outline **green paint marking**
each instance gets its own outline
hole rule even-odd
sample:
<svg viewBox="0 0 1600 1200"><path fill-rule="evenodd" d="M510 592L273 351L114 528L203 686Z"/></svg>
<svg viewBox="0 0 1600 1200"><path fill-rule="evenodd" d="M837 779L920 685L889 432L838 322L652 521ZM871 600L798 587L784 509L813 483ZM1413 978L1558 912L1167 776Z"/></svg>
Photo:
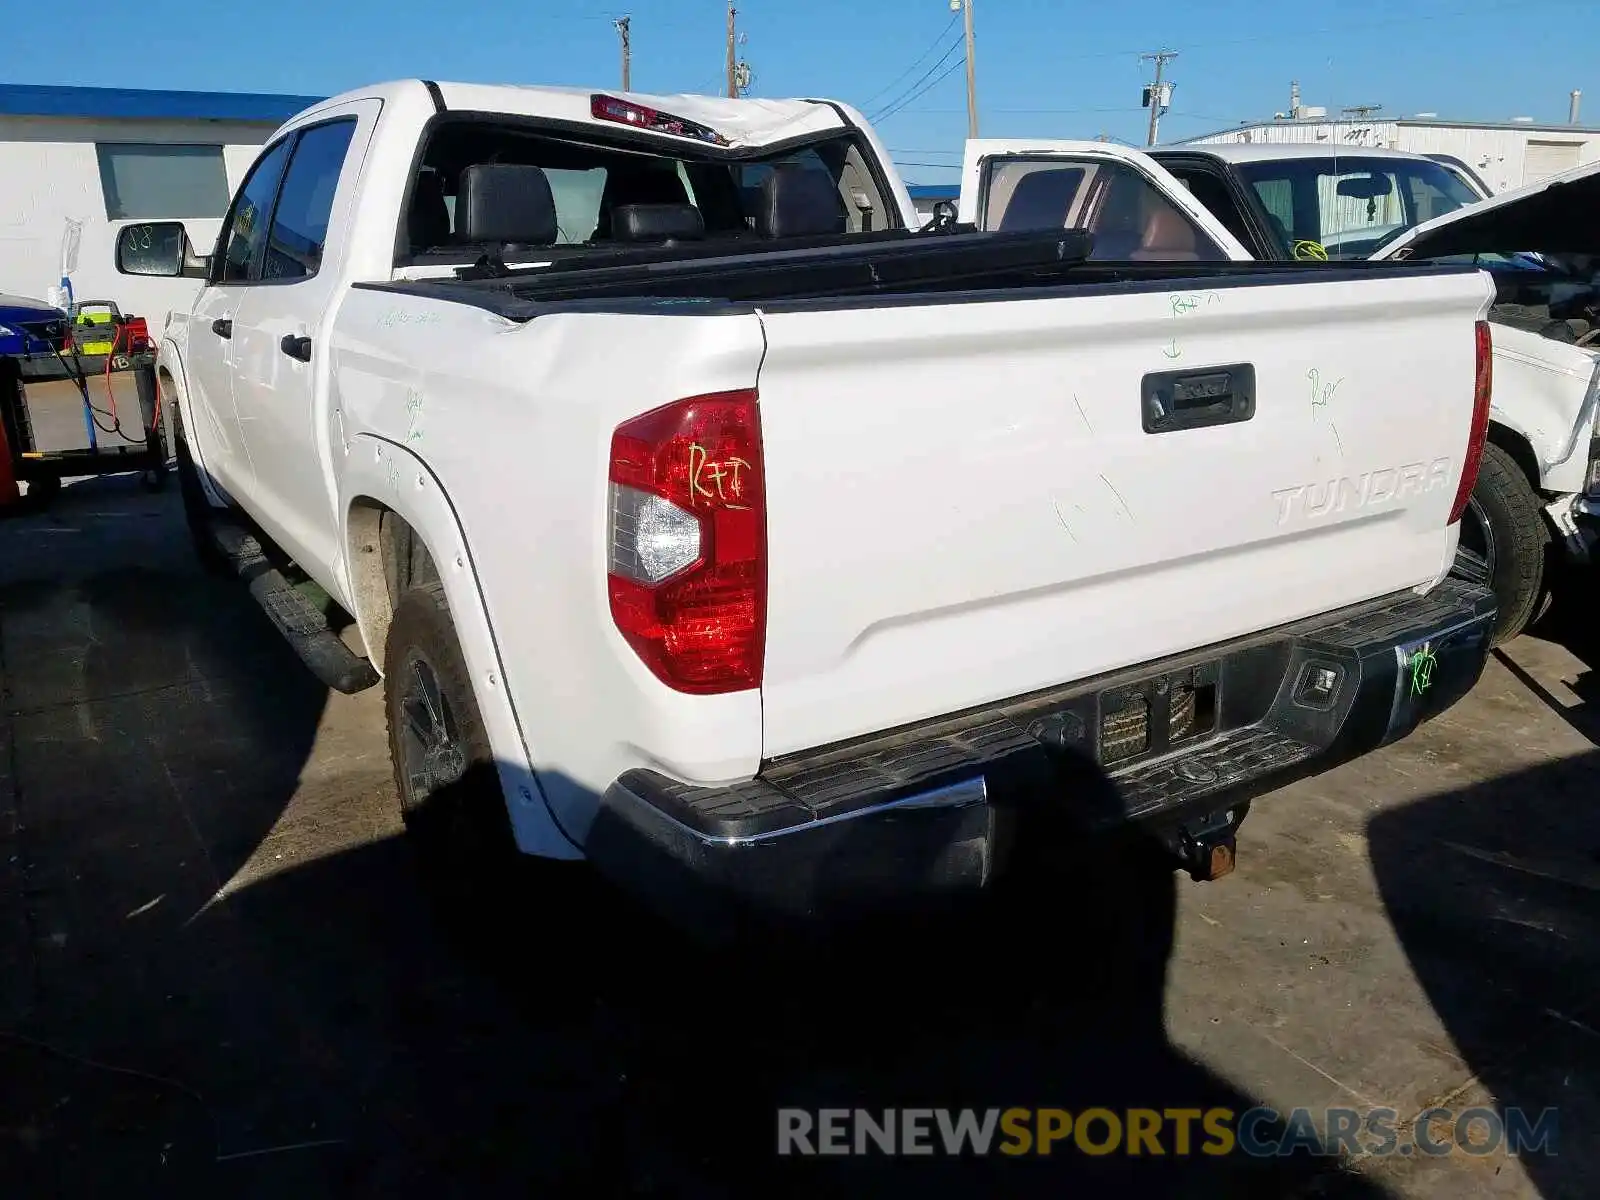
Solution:
<svg viewBox="0 0 1600 1200"><path fill-rule="evenodd" d="M409 443L422 440L423 435L417 427L422 415L423 405L423 397L413 390L408 392L406 406L410 414L410 421L405 441Z"/></svg>
<svg viewBox="0 0 1600 1200"><path fill-rule="evenodd" d="M1437 663L1437 655L1426 645L1410 655L1409 664L1411 680L1411 691L1413 696L1422 696L1431 686L1433 673Z"/></svg>

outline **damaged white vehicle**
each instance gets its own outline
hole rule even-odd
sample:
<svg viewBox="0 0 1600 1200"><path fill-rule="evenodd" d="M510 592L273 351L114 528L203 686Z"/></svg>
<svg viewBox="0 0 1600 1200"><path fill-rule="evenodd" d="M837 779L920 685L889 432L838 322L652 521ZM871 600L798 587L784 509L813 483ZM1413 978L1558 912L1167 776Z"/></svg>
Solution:
<svg viewBox="0 0 1600 1200"><path fill-rule="evenodd" d="M1479 265L1495 278L1498 294L1494 310L1494 381L1488 451L1462 527L1457 573L1490 581L1500 606L1493 640L1498 644L1517 636L1542 612L1560 566L1588 567L1597 555L1596 390L1600 293L1595 280L1597 163L1494 197L1476 180L1425 155L1371 148L1296 144L1196 144L1162 147L1147 153L1261 260L1335 261L1423 259Z"/></svg>
<svg viewBox="0 0 1600 1200"><path fill-rule="evenodd" d="M1141 208L1152 189L1188 212L1202 210L1222 231L1206 225L1213 242L1232 258L1341 269L1365 261L1429 260L1480 266L1494 277L1498 295L1493 310L1493 388L1488 449L1461 528L1456 574L1490 582L1500 606L1492 641L1501 644L1522 632L1543 610L1559 565L1592 565L1600 538L1600 387L1600 247L1600 163L1490 198L1468 179L1427 156L1383 149L1302 144L1184 143L1143 152L1116 149L1117 161L1140 172L1144 188L1106 186L1099 166L1111 149L1101 143L1053 140L972 140L966 146L958 220L988 230L1083 228L1095 235L1094 258L1177 262L1194 256L1193 241L1177 223L1145 221Z"/></svg>
<svg viewBox="0 0 1600 1200"><path fill-rule="evenodd" d="M1550 549L1564 550L1569 560L1592 565L1600 537L1600 163L1591 163L1529 186L1486 199L1412 228L1373 254L1373 260L1470 262L1485 268L1495 280L1497 299L1489 314L1495 328L1490 441L1462 529L1457 569L1489 581L1501 599L1500 640L1514 635L1537 616L1549 591Z"/></svg>

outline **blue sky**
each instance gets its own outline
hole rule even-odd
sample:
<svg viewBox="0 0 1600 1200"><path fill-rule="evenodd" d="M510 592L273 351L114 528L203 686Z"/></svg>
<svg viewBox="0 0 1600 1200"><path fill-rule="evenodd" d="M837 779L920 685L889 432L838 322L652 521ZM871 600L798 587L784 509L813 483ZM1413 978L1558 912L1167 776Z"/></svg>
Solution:
<svg viewBox="0 0 1600 1200"><path fill-rule="evenodd" d="M1303 103L1329 107L1381 103L1384 115L1428 111L1460 119L1565 121L1570 89L1583 88L1586 123L1600 124L1600 27L1592 0L1350 0L1324 5L1267 4L1262 0L1142 0L1136 3L1069 3L1065 0L974 0L982 136L1115 137L1143 144L1146 116L1138 101L1150 65L1139 61L1140 51L1177 50L1168 72L1176 87L1161 139L1195 135L1286 108L1290 79L1300 80ZM632 15L635 91L716 91L721 89L725 0L279 0L229 16L196 0L143 0L134 19L118 20L114 35L63 38L60 13L31 4L7 15L7 44L32 49L5 64L5 82L327 94L379 80L418 76L458 80L615 86L620 75L614 15ZM752 94L833 96L860 105L876 121L910 181L949 180L967 130L959 25L945 0L741 0L742 53L754 70ZM333 33L327 19L337 9L348 34Z"/></svg>

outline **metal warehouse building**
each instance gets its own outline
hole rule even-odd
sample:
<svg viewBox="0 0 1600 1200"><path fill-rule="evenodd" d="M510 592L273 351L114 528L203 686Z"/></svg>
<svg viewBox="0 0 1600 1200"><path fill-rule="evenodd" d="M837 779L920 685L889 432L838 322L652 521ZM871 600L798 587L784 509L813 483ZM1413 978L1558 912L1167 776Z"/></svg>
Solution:
<svg viewBox="0 0 1600 1200"><path fill-rule="evenodd" d="M1364 148L1384 148L1453 158L1470 168L1493 193L1503 192L1600 159L1600 126L1538 124L1527 118L1498 123L1452 122L1428 115L1382 120L1329 120L1322 109L1305 108L1298 116L1245 125L1187 139L1182 143L1316 143Z"/></svg>
<svg viewBox="0 0 1600 1200"><path fill-rule="evenodd" d="M0 292L42 297L60 280L63 239L73 222L81 223L78 265L71 278L77 301L109 300L158 324L168 308L187 302L196 284L186 279L138 279L116 273L113 259L116 230L124 224L143 220L182 219L189 225L201 253L208 252L232 193L265 140L285 119L321 99L303 96L43 86L0 85Z"/></svg>

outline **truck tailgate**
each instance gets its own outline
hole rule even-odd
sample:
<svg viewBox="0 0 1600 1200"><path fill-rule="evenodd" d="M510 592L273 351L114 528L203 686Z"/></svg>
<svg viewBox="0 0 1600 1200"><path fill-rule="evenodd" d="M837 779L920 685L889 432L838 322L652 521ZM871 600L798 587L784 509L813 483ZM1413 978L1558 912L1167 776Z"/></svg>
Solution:
<svg viewBox="0 0 1600 1200"><path fill-rule="evenodd" d="M759 380L769 545L763 754L775 757L1115 670L1433 582L1449 569L1457 531L1447 524L1470 435L1475 377L1474 323L1492 298L1486 275L1432 270L1410 274L1322 272L1314 282L1253 274L1213 280L1109 285L1020 297L793 304L763 312L767 349Z"/></svg>

